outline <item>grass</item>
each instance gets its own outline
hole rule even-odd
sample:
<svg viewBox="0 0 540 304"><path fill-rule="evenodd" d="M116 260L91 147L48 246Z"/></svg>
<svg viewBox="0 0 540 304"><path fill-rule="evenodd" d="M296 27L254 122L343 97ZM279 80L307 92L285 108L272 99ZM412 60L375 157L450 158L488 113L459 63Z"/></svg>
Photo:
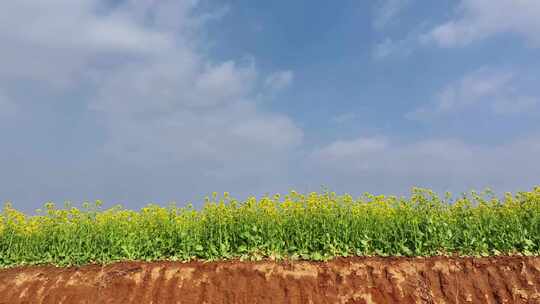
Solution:
<svg viewBox="0 0 540 304"><path fill-rule="evenodd" d="M86 203L80 208L70 207L58 208L50 202L37 215L27 216L6 203L0 215L0 267L42 264L54 264L60 266L102 263L126 260L189 260L193 259L212 260L238 258L256 259L267 258L292 258L322 260L337 256L424 256L457 254L482 256L506 254L540 255L540 186L529 192L508 193L500 200L488 192L480 194L472 193L453 200L448 196L443 199L429 190L414 188L409 198L368 194L356 199L347 194L339 196L332 192L301 194L292 191L284 196L251 197L241 202L231 198L226 193L219 199L216 194L207 199L203 208L148 205L138 211L126 210L119 206L103 210L99 201L91 205Z"/></svg>

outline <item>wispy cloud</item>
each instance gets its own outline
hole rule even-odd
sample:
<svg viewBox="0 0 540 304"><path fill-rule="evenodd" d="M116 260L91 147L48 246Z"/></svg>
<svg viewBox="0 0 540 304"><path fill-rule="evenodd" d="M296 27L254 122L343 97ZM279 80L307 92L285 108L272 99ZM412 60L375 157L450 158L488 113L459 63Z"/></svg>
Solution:
<svg viewBox="0 0 540 304"><path fill-rule="evenodd" d="M525 37L533 46L540 47L540 20L538 17L540 14L540 1L534 0L523 0L519 1L511 0L461 0L459 4L457 16L453 19L447 22L437 26L423 36L423 40L428 41L432 40L442 47L455 47L464 46L476 41L498 34L505 33L514 33Z"/></svg>
<svg viewBox="0 0 540 304"><path fill-rule="evenodd" d="M540 169L540 164L530 162L540 151L540 139L534 136L495 146L485 146L468 143L458 139L447 138L427 139L405 143L384 137L363 137L346 141L335 141L315 151L310 155L309 160L314 170L325 170L325 184L333 189L354 189L358 191L384 191L392 193L407 192L412 186L429 187L441 192L449 189L480 190L489 187L501 191L527 190L538 183L537 173Z"/></svg>
<svg viewBox="0 0 540 304"><path fill-rule="evenodd" d="M377 44L373 47L372 54L372 58L376 60L381 60L391 56L406 56L410 55L413 51L417 44L417 40L415 36L410 35L405 38L400 40L394 40L387 38L383 41Z"/></svg>
<svg viewBox="0 0 540 304"><path fill-rule="evenodd" d="M288 87L293 83L294 79L294 72L290 70L286 70L284 71L279 71L271 74L266 77L265 82L265 86L269 89L274 91L278 91L284 89Z"/></svg>
<svg viewBox="0 0 540 304"><path fill-rule="evenodd" d="M381 30L392 23L399 15L413 0L381 0L376 3L373 15L373 27L378 30Z"/></svg>
<svg viewBox="0 0 540 304"><path fill-rule="evenodd" d="M419 47L423 41L422 40L422 35L428 27L428 25L425 21L414 26L405 36L396 39L392 38L386 37L382 40L374 45L372 49L372 58L375 60L381 60L385 59L389 57L406 57L412 54L415 49Z"/></svg>
<svg viewBox="0 0 540 304"><path fill-rule="evenodd" d="M514 114L529 110L539 102L538 98L520 93L517 79L520 79L514 72L506 70L498 70L484 67L467 74L460 79L454 82L449 84L438 92L433 103L420 107L406 114L406 118L417 120L427 119L443 115L462 111L477 104L482 103L489 107L493 113L500 114Z"/></svg>

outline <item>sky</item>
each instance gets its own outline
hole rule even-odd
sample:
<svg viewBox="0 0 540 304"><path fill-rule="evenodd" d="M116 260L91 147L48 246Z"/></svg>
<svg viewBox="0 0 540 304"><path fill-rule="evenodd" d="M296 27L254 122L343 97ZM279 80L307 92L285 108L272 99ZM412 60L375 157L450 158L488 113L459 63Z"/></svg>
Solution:
<svg viewBox="0 0 540 304"><path fill-rule="evenodd" d="M156 0L19 0L0 3L0 201L11 201L18 209L32 211L48 201L80 203L100 199L107 205L120 204L128 208L138 208L148 203L191 202L199 206L210 193L228 191L237 199L275 193L321 191L323 186L339 193L407 195L413 186L457 194L491 187L496 193L527 191L540 184L540 41L540 2L536 0L451 0L431 1L409 0L340 1Z"/></svg>

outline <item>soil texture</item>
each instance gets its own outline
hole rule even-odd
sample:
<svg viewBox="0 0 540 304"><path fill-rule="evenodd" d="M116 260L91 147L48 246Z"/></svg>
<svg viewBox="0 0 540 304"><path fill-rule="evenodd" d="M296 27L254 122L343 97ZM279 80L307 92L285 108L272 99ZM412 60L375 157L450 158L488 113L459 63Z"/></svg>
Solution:
<svg viewBox="0 0 540 304"><path fill-rule="evenodd" d="M445 257L417 258L392 258L370 257L338 258L327 262L283 261L244 262L235 260L222 262L152 262L122 262L104 266L90 265L81 267L59 268L51 266L25 267L0 270L0 304L75 303L102 304L117 303L152 304L171 303L233 303L237 304L276 303L341 303L345 304L404 303L540 303L540 257L512 257L463 258Z"/></svg>

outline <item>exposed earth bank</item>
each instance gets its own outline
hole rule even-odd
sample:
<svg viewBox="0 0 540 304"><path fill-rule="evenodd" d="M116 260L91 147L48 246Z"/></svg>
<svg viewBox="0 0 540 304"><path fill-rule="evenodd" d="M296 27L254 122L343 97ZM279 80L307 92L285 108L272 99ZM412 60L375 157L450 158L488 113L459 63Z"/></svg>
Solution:
<svg viewBox="0 0 540 304"><path fill-rule="evenodd" d="M201 263L158 262L154 263L124 262L103 266L91 265L82 267L58 268L50 266L17 268L0 270L0 304L35 303L155 303L366 303L540 303L540 257L510 257L464 258L433 257L429 258L340 258L327 262L275 262L271 261L253 262L234 261Z"/></svg>

